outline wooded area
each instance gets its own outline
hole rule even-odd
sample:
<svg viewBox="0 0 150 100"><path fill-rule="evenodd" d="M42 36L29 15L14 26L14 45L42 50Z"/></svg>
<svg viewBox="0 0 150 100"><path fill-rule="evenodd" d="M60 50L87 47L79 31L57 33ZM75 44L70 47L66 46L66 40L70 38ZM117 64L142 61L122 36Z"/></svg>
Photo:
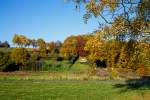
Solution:
<svg viewBox="0 0 150 100"><path fill-rule="evenodd" d="M149 0L132 1L128 0L101 0L103 1L95 0L75 0L71 1L71 0L67 2L74 2L76 9L80 9L80 6L82 6L82 2L84 4L86 9L86 13L83 17L85 22L87 23L88 19L93 16L97 18L101 18L102 21L99 22L99 29L93 32L94 33L89 33L84 35L70 36L65 39L63 43L59 41L54 41L47 43L41 38L37 39L31 39L23 35L15 34L13 38L13 42L16 46L15 48L11 48L6 51L1 51L1 62L0 66L1 71L6 71L6 69L13 69L14 65L18 67L13 70L20 70L24 67L32 67L30 66L25 66L29 63L41 62L38 64L34 64L37 65L44 66L44 60L49 58L58 61L68 60L69 66L73 65L79 58L84 58L91 67L99 67L106 68L111 70L114 68L121 68L127 70L132 70L132 71L142 75L148 75L150 68L150 21L150 10L149 6L150 4ZM7 48L11 47L10 46L7 42L1 43L1 47ZM26 68L29 69L34 69L32 68ZM47 66L52 66L51 64ZM7 68L10 67L12 68Z"/></svg>

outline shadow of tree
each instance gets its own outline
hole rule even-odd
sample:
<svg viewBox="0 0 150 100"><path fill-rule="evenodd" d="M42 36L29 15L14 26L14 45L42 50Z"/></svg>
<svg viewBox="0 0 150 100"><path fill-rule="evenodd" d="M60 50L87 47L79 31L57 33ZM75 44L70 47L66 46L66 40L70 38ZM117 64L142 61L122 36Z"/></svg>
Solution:
<svg viewBox="0 0 150 100"><path fill-rule="evenodd" d="M122 90L119 92L125 92L131 90L149 90L150 88L150 76L142 76L141 78L137 79L130 79L125 81L125 83L120 84L116 84L115 83L114 88L119 88Z"/></svg>

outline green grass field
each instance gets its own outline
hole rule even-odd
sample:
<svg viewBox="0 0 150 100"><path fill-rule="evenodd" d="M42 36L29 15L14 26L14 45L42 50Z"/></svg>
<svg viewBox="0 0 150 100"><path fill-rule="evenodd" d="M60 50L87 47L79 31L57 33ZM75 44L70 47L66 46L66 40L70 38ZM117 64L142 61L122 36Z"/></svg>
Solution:
<svg viewBox="0 0 150 100"><path fill-rule="evenodd" d="M0 100L150 100L150 91L149 87L131 88L132 87L128 88L125 84L125 81L113 80L71 80L73 79L67 80L64 79L60 80L56 80L58 79L51 80L45 77L49 77L50 74L42 72L43 73L37 73L35 72L31 74L32 73L28 73L22 72L23 73L18 72L16 73L1 73L0 76ZM121 84L118 87L117 84ZM43 78L40 77L44 76L43 77ZM27 78L24 77L29 77Z"/></svg>
<svg viewBox="0 0 150 100"><path fill-rule="evenodd" d="M48 59L49 60L45 60L45 65L43 66L45 70L46 68L47 71L50 70L65 71L74 72L83 72L87 71L90 67L90 65L86 64L81 64L78 59L74 64L70 64L68 60L59 61ZM55 69L52 69L48 68L47 64L48 66L50 63L52 68L55 64L55 68L54 66ZM57 65L61 65L59 66L57 68Z"/></svg>

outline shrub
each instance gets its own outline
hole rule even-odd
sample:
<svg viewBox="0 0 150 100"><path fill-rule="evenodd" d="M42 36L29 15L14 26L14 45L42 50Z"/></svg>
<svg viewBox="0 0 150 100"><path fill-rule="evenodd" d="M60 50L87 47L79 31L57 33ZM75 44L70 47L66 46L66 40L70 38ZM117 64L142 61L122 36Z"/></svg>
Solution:
<svg viewBox="0 0 150 100"><path fill-rule="evenodd" d="M0 51L0 71L6 72L10 71L14 71L19 70L18 67L19 69L19 65L16 65L15 62L13 62L10 58L10 54L8 52L4 52Z"/></svg>
<svg viewBox="0 0 150 100"><path fill-rule="evenodd" d="M59 63L53 63L55 64L50 64L46 65L49 67L49 70L54 71L61 71L63 68L61 64Z"/></svg>
<svg viewBox="0 0 150 100"><path fill-rule="evenodd" d="M57 57L56 58L57 61L62 61L63 59L64 58L59 56Z"/></svg>
<svg viewBox="0 0 150 100"><path fill-rule="evenodd" d="M24 68L22 67L27 67L23 65L25 65L29 62L27 61L30 61L30 55L26 49L24 48L15 48L13 49L12 50L12 51L10 55L11 60L14 62L15 62L16 65L19 65L19 70L23 70Z"/></svg>
<svg viewBox="0 0 150 100"><path fill-rule="evenodd" d="M27 60L28 61L30 56L28 52L25 48L14 48L12 51L10 56L12 60L13 61L17 64L22 64L23 66L26 62L27 64Z"/></svg>
<svg viewBox="0 0 150 100"><path fill-rule="evenodd" d="M30 61L37 61L41 59L41 58L38 53L34 52L33 52L30 57Z"/></svg>
<svg viewBox="0 0 150 100"><path fill-rule="evenodd" d="M19 66L21 65L16 65L15 62L14 62L9 59L2 71L5 72L10 72L14 71L19 70Z"/></svg>
<svg viewBox="0 0 150 100"><path fill-rule="evenodd" d="M142 76L144 76L150 74L150 72L148 68L143 64L141 64L140 66L139 64L138 70L137 68L136 73Z"/></svg>
<svg viewBox="0 0 150 100"><path fill-rule="evenodd" d="M1 71L5 68L7 63L9 59L9 55L7 53L1 52L0 53L0 69Z"/></svg>
<svg viewBox="0 0 150 100"><path fill-rule="evenodd" d="M117 73L116 69L112 69L111 72L111 78L114 79L118 77L118 71Z"/></svg>

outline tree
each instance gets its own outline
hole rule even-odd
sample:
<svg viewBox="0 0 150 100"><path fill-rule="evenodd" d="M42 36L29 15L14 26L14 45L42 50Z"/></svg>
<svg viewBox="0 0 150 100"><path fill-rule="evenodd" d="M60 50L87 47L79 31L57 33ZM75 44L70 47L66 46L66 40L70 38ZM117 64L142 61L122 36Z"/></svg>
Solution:
<svg viewBox="0 0 150 100"><path fill-rule="evenodd" d="M30 42L33 48L36 48L37 46L38 45L36 40L35 39L31 39Z"/></svg>
<svg viewBox="0 0 150 100"><path fill-rule="evenodd" d="M138 56L140 60L139 63L140 65L144 65L144 66L149 68L150 70L150 44L149 43L141 42L140 42L138 46L140 46L137 48L141 48L140 49L139 53L140 52L139 56Z"/></svg>
<svg viewBox="0 0 150 100"><path fill-rule="evenodd" d="M76 37L77 42L76 47L76 52L77 52L79 56L84 57L85 57L87 53L84 49L86 43L88 39L86 37L88 36L84 35L80 36L82 35L80 35Z"/></svg>
<svg viewBox="0 0 150 100"><path fill-rule="evenodd" d="M134 17L137 17L144 20L149 20L150 18L148 16L150 15L149 11L150 12L149 8L150 8L149 6L150 2L149 0L69 0L67 1L72 1L76 3L79 7L81 3L84 3L85 4L86 12L85 17L83 18L87 19L91 17L93 14L95 17L99 17L105 21L103 22L102 23L106 22L105 23L111 24L114 19L115 18L121 15L122 15L125 20L128 21ZM112 20L109 19L111 18ZM106 16L107 14L107 18ZM133 15L134 14L136 15Z"/></svg>
<svg viewBox="0 0 150 100"><path fill-rule="evenodd" d="M24 46L29 48L29 47L31 44L31 40L27 38L26 39L24 43Z"/></svg>
<svg viewBox="0 0 150 100"><path fill-rule="evenodd" d="M30 41L29 40L26 36L23 35L19 35L19 40L21 44L21 46L24 46L25 47L30 45Z"/></svg>
<svg viewBox="0 0 150 100"><path fill-rule="evenodd" d="M101 50L103 43L104 42L97 37L91 37L87 42L84 48L84 49L89 53L88 56L89 61L92 61L94 63L98 60L102 61L103 59L104 61L103 57L102 48Z"/></svg>
<svg viewBox="0 0 150 100"><path fill-rule="evenodd" d="M118 66L123 67L130 68L135 70L140 63L143 63L141 62L141 58L148 57L144 56L148 53L148 49L144 48L146 49L141 48L139 43L145 31L149 30L150 26L150 1L148 0L69 0L74 2L78 5L76 7L80 7L80 3L85 3L86 13L83 17L84 17L84 21L87 22L90 17L94 16L99 19L100 19L101 22L99 22L100 27L99 31L101 35L100 36L100 40L95 41L95 39L88 42L87 42L86 46L90 52L91 58L94 59L94 55L94 53L96 58L100 58L98 54L96 54L95 53L95 50L97 50L96 52L103 52L102 54L106 55L104 57L107 61L107 66L113 67L117 67ZM101 49L98 46L94 49L91 47L102 41L103 39L103 45ZM149 35L145 35L145 37L144 41L146 41L145 45L146 44L149 44L147 40L149 39L147 39ZM93 44L94 41L95 44Z"/></svg>
<svg viewBox="0 0 150 100"><path fill-rule="evenodd" d="M7 63L9 59L9 57L8 53L7 53L0 51L0 71L1 71L5 68Z"/></svg>
<svg viewBox="0 0 150 100"><path fill-rule="evenodd" d="M51 42L49 43L48 44L48 49L50 53L54 53L55 49L56 49L56 45L55 42Z"/></svg>
<svg viewBox="0 0 150 100"><path fill-rule="evenodd" d="M15 34L13 38L13 43L18 45L19 47L23 47L24 46L25 47L30 45L30 40L26 37L23 35L21 35Z"/></svg>
<svg viewBox="0 0 150 100"><path fill-rule="evenodd" d="M0 47L10 48L10 44L6 41L5 42L1 42L0 45Z"/></svg>
<svg viewBox="0 0 150 100"><path fill-rule="evenodd" d="M12 61L13 61L17 64L19 64L23 65L28 62L30 56L28 52L25 48L15 48L13 49L12 49L10 57L11 57Z"/></svg>
<svg viewBox="0 0 150 100"><path fill-rule="evenodd" d="M68 59L74 56L77 56L76 48L76 44L77 40L76 42L76 36L69 36L71 37L67 37L64 42L61 48L61 53L60 51L61 54L64 58Z"/></svg>
<svg viewBox="0 0 150 100"><path fill-rule="evenodd" d="M47 55L47 51L46 44L44 40L40 38L40 39L37 40L37 43L39 48L39 52L41 57L46 57Z"/></svg>
<svg viewBox="0 0 150 100"><path fill-rule="evenodd" d="M91 35L87 34L86 35L82 35L72 36L67 37L62 45L61 49L61 53L63 56L68 58L72 56L78 56L85 57L87 53L84 49L85 46L87 41L88 41L90 37L93 37Z"/></svg>
<svg viewBox="0 0 150 100"><path fill-rule="evenodd" d="M62 45L61 41L57 40L55 43L56 47L55 52L60 53L60 48L61 50Z"/></svg>
<svg viewBox="0 0 150 100"><path fill-rule="evenodd" d="M78 7L82 3L84 3L86 10L86 14L84 15L84 19L86 23L90 17L94 16L99 19L100 19L100 22L98 22L100 26L100 28L107 26L109 26L111 29L111 34L113 34L118 35L114 37L122 36L121 37L127 36L126 37L126 38L128 37L131 39L137 39L138 35L141 35L145 30L150 28L150 24L149 26L150 20L150 1L148 0L69 0L67 1L72 1L76 3Z"/></svg>
<svg viewBox="0 0 150 100"><path fill-rule="evenodd" d="M12 41L13 41L13 43L19 46L21 46L21 42L18 34L15 34Z"/></svg>
<svg viewBox="0 0 150 100"><path fill-rule="evenodd" d="M118 61L117 67L122 68L127 68L128 64L128 62L129 58L127 57L129 57L126 49L127 49L125 45L122 47L121 48L120 53Z"/></svg>

